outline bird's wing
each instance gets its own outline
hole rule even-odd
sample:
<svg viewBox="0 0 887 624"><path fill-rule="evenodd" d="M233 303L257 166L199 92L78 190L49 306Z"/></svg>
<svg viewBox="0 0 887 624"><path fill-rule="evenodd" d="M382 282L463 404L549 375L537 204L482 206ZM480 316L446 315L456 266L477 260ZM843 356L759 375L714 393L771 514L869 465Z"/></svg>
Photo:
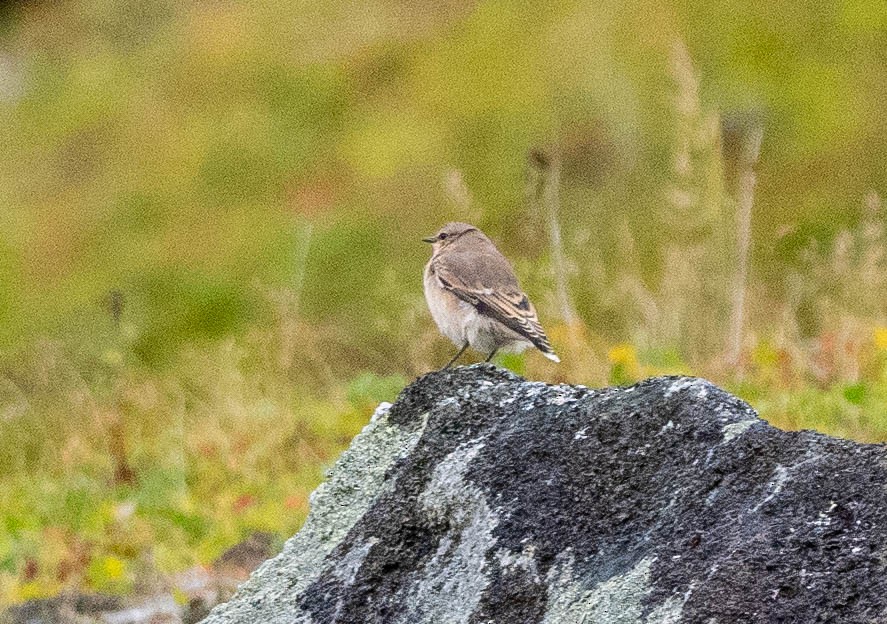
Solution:
<svg viewBox="0 0 887 624"><path fill-rule="evenodd" d="M528 340L545 354L554 354L553 349L537 317L535 308L519 287L512 271L506 260L496 252L496 254L484 254L480 259L483 266L477 267L478 259L476 253L471 259L452 253L446 262L433 262L432 269L441 286L475 307L479 313L492 317ZM466 260L471 262L474 266L466 265Z"/></svg>

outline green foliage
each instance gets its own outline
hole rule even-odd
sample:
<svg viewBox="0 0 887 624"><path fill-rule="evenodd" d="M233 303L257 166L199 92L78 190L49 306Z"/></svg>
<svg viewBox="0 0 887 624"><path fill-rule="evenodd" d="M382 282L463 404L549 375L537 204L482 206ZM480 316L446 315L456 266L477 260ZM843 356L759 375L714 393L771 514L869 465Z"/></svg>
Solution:
<svg viewBox="0 0 887 624"><path fill-rule="evenodd" d="M169 271L151 278L144 284L145 302L145 318L150 319L134 344L135 354L143 361L149 363L164 361L186 341L218 338L240 330L256 316L256 306L243 291L225 280L194 272Z"/></svg>
<svg viewBox="0 0 887 624"><path fill-rule="evenodd" d="M127 571L126 562L114 556L102 556L91 561L87 569L87 577L90 587L98 591L109 593L125 593L131 589L132 581Z"/></svg>
<svg viewBox="0 0 887 624"><path fill-rule="evenodd" d="M363 425L379 400L392 400L405 381L402 377L365 374L354 379L336 400L334 388L315 389L317 395L289 382L290 373L259 346L275 339L273 332L239 342L205 343L203 347L179 355L162 376L136 364L118 368L116 374L91 383L79 378L64 349L49 346L34 359L53 366L45 374L70 377L79 396L51 384L24 389L30 407L17 418L0 421L0 492L3 538L0 542L0 587L4 587L4 601L14 601L83 585L99 592L128 593L144 570L147 556L159 572L174 572L194 564L209 564L230 546L258 529L285 536L296 530L307 512L307 498L322 476L322 472ZM65 412L68 417L55 423L56 435L39 438L42 451L22 459L10 433L40 423L54 412ZM122 360L139 361L133 353L125 352Z"/></svg>
<svg viewBox="0 0 887 624"><path fill-rule="evenodd" d="M759 116L767 126L755 200L755 265L765 287L778 287L787 264L794 266L811 235L826 239L854 223L864 190L884 188L885 129L877 86L887 81L876 36L882 22L858 17L878 13L867 0L815 9L797 1L762 7L675 2L555 3L542 7L494 1L430 12L418 6L401 11L373 2L360 10L338 1L313 9L285 4L202 6L153 0L145 3L68 3L44 12L23 6L6 18L15 93L0 103L0 119L9 135L0 155L14 166L0 176L0 201L16 209L0 214L1 338L14 351L45 333L62 334L111 289L123 289L147 323L138 353L164 366L182 341L239 330L260 312L261 303L245 294L245 283L286 284L293 274L295 233L306 219L318 225L309 255L301 308L313 318L343 324L372 350L378 324L395 316L378 282L380 266L399 284L412 284L424 251L415 240L447 216L476 219L510 249L539 249L526 234L545 225L521 206L528 150L557 142L564 156L563 223L566 251L575 258L592 244L604 258L603 275L593 262L581 262L573 283L578 308L586 321L604 313L607 339L621 341L636 322L602 294L618 285L625 223L642 263L640 278L649 286L660 282L667 244L692 232L725 231L734 223L718 172L736 163L720 161L717 125ZM478 204L462 215L438 193L442 174L452 166L461 170ZM671 199L672 186L696 203L693 214L684 214ZM686 146L690 171L674 169ZM361 21L366 13L376 16L371 31ZM686 45L686 60L673 50Z"/></svg>
<svg viewBox="0 0 887 624"><path fill-rule="evenodd" d="M373 408L381 402L386 401L390 402L394 400L397 394L408 382L405 378L399 375L394 375L383 377L367 372L359 375L348 383L347 390L347 399L355 409L362 410Z"/></svg>

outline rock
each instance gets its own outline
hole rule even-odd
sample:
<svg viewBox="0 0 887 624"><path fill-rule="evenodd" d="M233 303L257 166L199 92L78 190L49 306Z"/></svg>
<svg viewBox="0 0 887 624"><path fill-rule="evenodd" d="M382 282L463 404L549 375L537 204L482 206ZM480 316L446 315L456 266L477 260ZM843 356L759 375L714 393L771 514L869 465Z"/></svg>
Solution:
<svg viewBox="0 0 887 624"><path fill-rule="evenodd" d="M105 611L121 608L122 600L116 596L101 594L77 593L67 592L51 598L36 599L11 607L0 613L0 624L88 624L95 621L99 614Z"/></svg>
<svg viewBox="0 0 887 624"><path fill-rule="evenodd" d="M212 565L213 570L216 575L225 575L244 580L248 577L250 573L274 553L273 545L274 535L267 532L258 531L252 533L243 541L226 550Z"/></svg>
<svg viewBox="0 0 887 624"><path fill-rule="evenodd" d="M49 598L31 600L0 611L0 624L194 624L207 617L212 606L232 595L238 584L247 578L250 572L275 552L273 535L265 532L253 532L243 541L226 550L208 569L198 566L178 573L166 579L163 587L155 587L156 593L144 593L123 597L99 594L65 593ZM187 604L181 604L183 597L187 599Z"/></svg>
<svg viewBox="0 0 887 624"><path fill-rule="evenodd" d="M262 565L230 601L212 611L205 624L351 623L456 624L654 623L833 622L841 624L887 622L887 447L836 439L813 432L782 432L761 421L747 404L701 379L658 377L627 388L593 389L528 382L487 364L428 374L403 391L394 406L383 405L311 498L311 513L303 529L285 545L282 554Z"/></svg>

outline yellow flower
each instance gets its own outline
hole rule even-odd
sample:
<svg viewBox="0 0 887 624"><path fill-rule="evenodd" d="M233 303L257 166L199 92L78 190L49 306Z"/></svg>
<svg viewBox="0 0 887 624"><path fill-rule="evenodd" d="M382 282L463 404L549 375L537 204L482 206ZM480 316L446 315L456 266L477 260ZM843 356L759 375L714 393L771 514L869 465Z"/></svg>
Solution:
<svg viewBox="0 0 887 624"><path fill-rule="evenodd" d="M102 591L121 592L126 591L128 584L126 564L122 559L114 556L108 555L94 559L89 565L87 571L87 577L91 586L95 589Z"/></svg>
<svg viewBox="0 0 887 624"><path fill-rule="evenodd" d="M880 349L887 350L887 327L876 327L873 332L875 345Z"/></svg>
<svg viewBox="0 0 887 624"><path fill-rule="evenodd" d="M102 571L107 579L111 581L115 581L120 579L123 577L125 569L125 563L119 558L111 556L106 556L102 561Z"/></svg>
<svg viewBox="0 0 887 624"><path fill-rule="evenodd" d="M608 358L612 364L617 365L621 364L627 366L632 366L637 364L637 357L635 348L631 345L626 343L622 343L611 348L608 352Z"/></svg>
<svg viewBox="0 0 887 624"><path fill-rule="evenodd" d="M24 602L26 601L44 598L48 597L49 593L38 581L31 581L19 585L16 597L18 601Z"/></svg>
<svg viewBox="0 0 887 624"><path fill-rule="evenodd" d="M608 358L612 365L610 373L610 378L612 383L619 384L629 383L638 379L642 376L642 370L637 358L637 354L635 349L631 344L624 343L615 346L608 351Z"/></svg>

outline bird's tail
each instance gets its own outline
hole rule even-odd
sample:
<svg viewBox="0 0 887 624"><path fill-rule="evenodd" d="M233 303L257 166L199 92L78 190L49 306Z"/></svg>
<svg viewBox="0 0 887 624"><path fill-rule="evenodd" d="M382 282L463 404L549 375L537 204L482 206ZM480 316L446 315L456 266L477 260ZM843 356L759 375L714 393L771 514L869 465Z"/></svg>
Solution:
<svg viewBox="0 0 887 624"><path fill-rule="evenodd" d="M535 309L531 308L529 315L522 318L523 323L521 327L521 333L528 338L535 347L547 358L557 363L560 363L560 358L556 355L550 342L536 316Z"/></svg>

